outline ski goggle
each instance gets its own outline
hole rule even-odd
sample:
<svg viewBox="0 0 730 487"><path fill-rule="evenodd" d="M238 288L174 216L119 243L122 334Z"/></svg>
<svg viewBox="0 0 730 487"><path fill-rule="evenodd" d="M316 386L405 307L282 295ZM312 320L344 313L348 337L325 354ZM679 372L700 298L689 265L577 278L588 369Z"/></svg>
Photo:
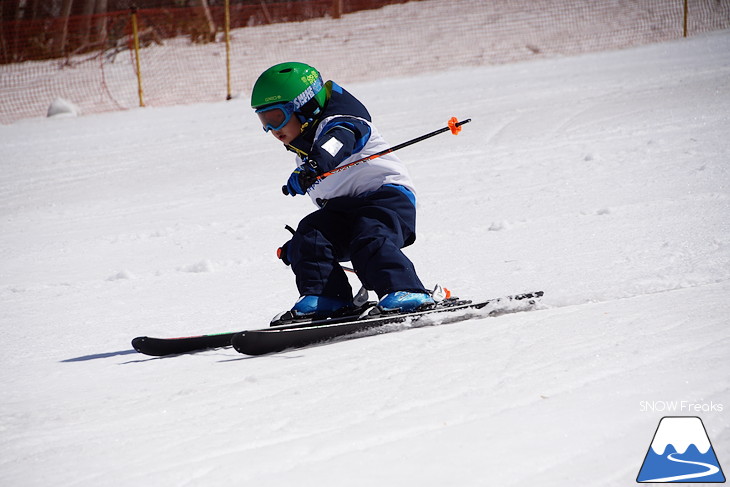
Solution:
<svg viewBox="0 0 730 487"><path fill-rule="evenodd" d="M289 121L295 110L295 106L293 102L287 102L289 103L272 105L256 110L256 112L263 126L263 130L266 132L272 130L276 131L282 129Z"/></svg>

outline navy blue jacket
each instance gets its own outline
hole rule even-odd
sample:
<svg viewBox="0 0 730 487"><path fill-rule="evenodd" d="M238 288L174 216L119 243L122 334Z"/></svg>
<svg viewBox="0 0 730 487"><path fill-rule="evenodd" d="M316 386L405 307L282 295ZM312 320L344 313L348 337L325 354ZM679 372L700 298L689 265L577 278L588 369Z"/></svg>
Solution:
<svg viewBox="0 0 730 487"><path fill-rule="evenodd" d="M327 90L327 102L323 110L317 114L316 119L308 123L302 133L286 147L303 158L307 158L309 163L320 174L332 170L348 157L362 149L370 136L370 126L358 119L364 119L370 122L372 118L365 106L356 98L344 89L332 81L328 81L323 88ZM334 156L322 148L334 136L343 144L342 149ZM330 120L315 143L314 138L321 121L333 115L342 115Z"/></svg>

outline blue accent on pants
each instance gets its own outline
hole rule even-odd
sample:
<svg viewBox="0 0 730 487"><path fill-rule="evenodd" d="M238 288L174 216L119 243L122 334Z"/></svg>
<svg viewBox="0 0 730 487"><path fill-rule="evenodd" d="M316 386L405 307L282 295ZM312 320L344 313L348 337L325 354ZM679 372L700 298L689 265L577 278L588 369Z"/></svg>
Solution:
<svg viewBox="0 0 730 487"><path fill-rule="evenodd" d="M414 193L407 188L401 185L391 184L387 184L382 187L387 187L394 188L400 191L407 196L409 200L414 207L416 206L416 198Z"/></svg>
<svg viewBox="0 0 730 487"><path fill-rule="evenodd" d="M331 199L320 209L305 217L300 223L295 234L286 247L287 257L296 276L296 282L300 295L320 295L344 299L352 299L352 290L346 275L338 262L350 260L364 286L382 296L394 291L426 292L411 262L400 249L415 242L416 210L408 190L399 186L386 185L377 190L355 197L345 196Z"/></svg>

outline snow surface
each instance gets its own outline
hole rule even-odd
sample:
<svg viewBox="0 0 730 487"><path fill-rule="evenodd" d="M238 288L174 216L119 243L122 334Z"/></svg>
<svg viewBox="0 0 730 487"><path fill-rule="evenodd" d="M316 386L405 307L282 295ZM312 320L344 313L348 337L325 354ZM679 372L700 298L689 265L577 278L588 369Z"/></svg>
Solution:
<svg viewBox="0 0 730 487"><path fill-rule="evenodd" d="M730 317L730 187L730 30L681 41L614 52L347 85L369 106L382 133L392 145L443 126L451 115L474 120L456 137L444 134L401 151L419 189L419 241L407 250L426 283L441 282L463 297L487 297L543 289L546 309L392 333L251 359L228 349L162 359L135 354L128 342L136 335L177 336L260 327L297 298L290 271L275 259L274 250L288 238L285 228L313 209L308 199L284 197L279 191L292 166L291 156L260 128L245 101L137 110L82 117L26 120L0 127L0 384L0 486L385 485L632 486L663 411L643 408L644 401L682 401L714 407L671 414L701 416L722 466L730 464Z"/></svg>

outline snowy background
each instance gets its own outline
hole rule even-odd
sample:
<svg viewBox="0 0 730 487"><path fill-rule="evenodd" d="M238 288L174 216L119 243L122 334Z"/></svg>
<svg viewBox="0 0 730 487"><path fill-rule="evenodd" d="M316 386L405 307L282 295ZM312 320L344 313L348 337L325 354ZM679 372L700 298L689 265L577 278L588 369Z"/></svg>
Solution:
<svg viewBox="0 0 730 487"><path fill-rule="evenodd" d="M292 273L275 258L275 249L289 237L285 230L314 208L308 199L284 197L279 190L292 168L292 156L259 127L245 100L181 107L151 108L73 118L30 119L0 128L0 486L396 485L608 486L633 484L661 416L701 415L722 466L730 466L730 318L727 311L730 291L730 30L679 41L627 50L346 85L370 108L380 130L392 145L443 126L450 116L474 119L457 137L444 134L401 151L419 190L419 241L407 250L425 283L441 283L463 297L482 298L535 290L545 290L545 310L429 327L253 358L226 349L162 359L136 354L128 342L137 335L178 336L261 327L297 298ZM697 404L673 411L645 411L646 403Z"/></svg>

